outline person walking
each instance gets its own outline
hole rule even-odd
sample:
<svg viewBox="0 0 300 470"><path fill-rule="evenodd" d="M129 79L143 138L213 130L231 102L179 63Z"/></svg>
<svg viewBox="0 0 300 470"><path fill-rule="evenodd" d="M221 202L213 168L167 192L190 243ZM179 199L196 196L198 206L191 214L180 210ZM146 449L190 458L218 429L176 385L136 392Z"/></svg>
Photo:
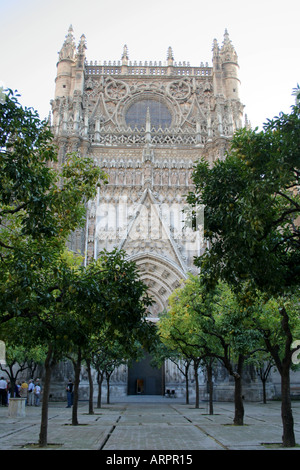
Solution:
<svg viewBox="0 0 300 470"><path fill-rule="evenodd" d="M0 395L1 405L3 406L7 406L7 381L3 378L5 377L1 377L0 382Z"/></svg>
<svg viewBox="0 0 300 470"><path fill-rule="evenodd" d="M67 408L70 408L73 404L73 387L74 385L71 379L70 378L66 387L67 397Z"/></svg>
<svg viewBox="0 0 300 470"><path fill-rule="evenodd" d="M34 391L34 383L32 379L30 379L28 385L28 406L33 406L34 404L34 394L33 389Z"/></svg>
<svg viewBox="0 0 300 470"><path fill-rule="evenodd" d="M11 396L11 383L8 379L7 382L7 405L9 405L9 400Z"/></svg>
<svg viewBox="0 0 300 470"><path fill-rule="evenodd" d="M40 399L41 389L40 384L41 383L37 382L34 388L34 404L35 406L39 406L40 404Z"/></svg>
<svg viewBox="0 0 300 470"><path fill-rule="evenodd" d="M20 398L20 389L21 385L19 381L15 383L14 394L15 398Z"/></svg>

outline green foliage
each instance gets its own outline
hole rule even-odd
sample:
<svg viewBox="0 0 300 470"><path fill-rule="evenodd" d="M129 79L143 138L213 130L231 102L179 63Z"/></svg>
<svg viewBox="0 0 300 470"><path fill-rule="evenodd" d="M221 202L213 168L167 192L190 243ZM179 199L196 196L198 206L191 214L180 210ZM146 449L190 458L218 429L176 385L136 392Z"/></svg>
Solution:
<svg viewBox="0 0 300 470"><path fill-rule="evenodd" d="M97 335L93 335L89 344L91 352L92 362L93 365L98 372L103 371L108 372L112 371L121 364L125 364L129 361L133 360L137 360L142 357L142 348L138 338L128 332L127 340L126 343L119 341L118 335L112 336L108 327L107 329L104 325L102 329Z"/></svg>
<svg viewBox="0 0 300 470"><path fill-rule="evenodd" d="M240 354L246 358L251 356L257 347L261 336L253 322L252 312L249 308L241 307L236 296L225 283L218 283L213 289L208 292L201 276L190 276L181 288L176 289L170 297L169 302L170 306L169 310L160 320L158 327L163 342L168 348L179 351L186 357L196 356L203 358L207 357L216 358L224 362L224 358L235 361Z"/></svg>
<svg viewBox="0 0 300 470"><path fill-rule="evenodd" d="M71 232L83 223L85 212L85 200L96 195L96 188L105 177L101 169L95 166L92 160L74 155L70 155L61 169L55 169L57 157L50 130L46 121L41 122L36 112L30 108L23 108L18 101L18 96L9 89L0 104L0 286L0 296L1 300L0 315L1 323L17 316L32 318L32 315L51 310L55 294L64 283L70 269L64 258L65 244Z"/></svg>
<svg viewBox="0 0 300 470"><path fill-rule="evenodd" d="M129 331L134 328L141 327L141 320L145 318L147 307L152 302L147 293L147 286L140 280L135 263L127 260L125 252L116 249L111 252L104 251L100 253L97 260L91 261L87 267L81 266L75 273L68 275L68 286L63 302L82 314L92 315L96 324L98 324L100 328L103 323L110 326L112 332L116 331L120 338L126 341L126 337Z"/></svg>
<svg viewBox="0 0 300 470"><path fill-rule="evenodd" d="M297 291L292 295L288 295L284 297L270 298L261 293L258 293L251 308L254 324L262 336L262 339L268 343L269 349L275 351L280 361L284 361L285 354L287 353L286 348L286 338L287 334L282 325L283 320L281 312L283 308L288 318L289 333L291 336L291 343L295 340L299 339L300 335L300 316L299 295L299 291Z"/></svg>
<svg viewBox="0 0 300 470"><path fill-rule="evenodd" d="M232 141L230 153L224 161L218 161L210 168L207 162L201 161L195 167L193 177L196 189L194 193L189 193L188 200L191 205L205 205L205 235L210 242L210 248L203 257L197 259L197 264L212 283L220 278L237 287L246 279L259 289L267 291L272 295L282 292L299 285L300 273L300 236L299 226L300 202L299 196L300 130L299 106L294 106L290 115L283 114L266 124L263 131L243 129L237 131Z"/></svg>
<svg viewBox="0 0 300 470"><path fill-rule="evenodd" d="M23 108L18 101L18 96L9 89L0 105L0 246L2 246L2 256L6 255L8 250L16 249L23 246L30 236L30 241L46 242L52 240L63 244L69 235L84 219L84 201L96 195L96 189L101 180L105 180L105 176L102 170L94 165L91 159L80 157L75 154L70 155L59 172L55 168L57 161L56 149L52 141L52 134L46 121L40 121L37 112L29 108Z"/></svg>
<svg viewBox="0 0 300 470"><path fill-rule="evenodd" d="M11 223L11 217L17 214L23 233L40 234L49 235L49 215L48 206L51 196L45 193L53 184L55 180L55 174L47 168L48 163L55 161L56 157L55 148L50 144L51 134L45 122L41 122L36 112L29 108L22 108L13 92L9 90L0 106L0 209L1 219L8 219L7 223Z"/></svg>

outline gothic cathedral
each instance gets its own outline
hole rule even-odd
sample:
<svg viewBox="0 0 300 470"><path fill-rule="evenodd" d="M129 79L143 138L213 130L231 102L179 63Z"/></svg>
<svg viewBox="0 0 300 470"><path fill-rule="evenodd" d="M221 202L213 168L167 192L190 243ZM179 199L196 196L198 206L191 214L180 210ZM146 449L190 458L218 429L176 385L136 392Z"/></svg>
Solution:
<svg viewBox="0 0 300 470"><path fill-rule="evenodd" d="M68 152L79 152L89 156L108 174L108 184L101 188L96 199L89 202L85 233L75 233L70 242L71 249L85 253L87 264L91 257L97 258L99 251L117 246L127 252L130 259L135 261L155 302L149 315L155 321L157 314L166 307L168 297L189 271L193 271L193 257L199 254L203 248L201 229L195 232L189 224L188 211L185 211L185 196L191 189L191 175L194 162L203 157L210 162L223 157L234 131L242 126L243 108L239 97L238 58L226 30L221 48L214 39L212 65L202 63L198 66L175 62L172 49L168 48L166 62L135 62L129 60L127 46L123 49L121 60L116 62L86 62L86 37L82 35L76 48L72 27L70 27L58 58L55 96L52 102L52 128L59 151L59 162L63 161Z"/></svg>
<svg viewBox="0 0 300 470"><path fill-rule="evenodd" d="M207 63L193 66L185 62L176 63L171 46L166 52L166 60L161 62L139 62L129 60L128 48L125 44L120 61L88 62L86 58L86 39L82 34L77 47L71 25L58 57L55 95L52 101L52 129L59 152L59 163L63 162L67 152L77 152L89 156L108 174L108 184L102 185L96 198L88 202L85 231L74 233L70 241L70 249L84 253L86 264L104 249L122 248L136 264L143 280L148 286L154 302L149 313L149 319L157 321L158 315L167 305L168 297L186 276L188 272L194 272L193 258L204 250L202 230L203 213L199 213L198 230L193 230L189 212L184 198L192 188L191 175L195 161L205 157L211 164L217 159L223 158L235 130L243 126L243 106L239 97L238 57L226 30L221 48L214 39L212 53L212 66ZM166 383L171 380L166 371Z"/></svg>

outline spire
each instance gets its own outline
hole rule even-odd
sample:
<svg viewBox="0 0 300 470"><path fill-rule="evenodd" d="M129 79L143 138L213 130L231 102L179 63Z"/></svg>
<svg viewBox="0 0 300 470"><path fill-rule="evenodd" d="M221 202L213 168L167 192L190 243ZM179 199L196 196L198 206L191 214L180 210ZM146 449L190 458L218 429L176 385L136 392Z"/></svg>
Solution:
<svg viewBox="0 0 300 470"><path fill-rule="evenodd" d="M244 118L245 122L245 126L243 127L247 127L246 128L251 130L251 123L248 118L248 116L249 115L245 114L245 120Z"/></svg>
<svg viewBox="0 0 300 470"><path fill-rule="evenodd" d="M59 53L59 60L68 59L74 60L76 47L73 32L73 28L71 24L62 47Z"/></svg>
<svg viewBox="0 0 300 470"><path fill-rule="evenodd" d="M148 106L146 114L146 140L149 141L151 140L150 134L151 130L151 126L150 111Z"/></svg>
<svg viewBox="0 0 300 470"><path fill-rule="evenodd" d="M215 40L214 38L213 46L213 50L212 48L213 54L213 66L215 71L219 70L221 69L221 65L220 50L219 45L216 38Z"/></svg>
<svg viewBox="0 0 300 470"><path fill-rule="evenodd" d="M173 65L174 58L172 49L173 48L169 47L167 53L167 59L168 65Z"/></svg>
<svg viewBox="0 0 300 470"><path fill-rule="evenodd" d="M221 54L223 62L236 62L237 64L238 58L236 52L229 37L229 34L227 29L225 29L224 38L221 50Z"/></svg>
<svg viewBox="0 0 300 470"><path fill-rule="evenodd" d="M84 34L82 34L80 40L77 50L78 50L78 54L80 54L85 55L85 51L87 48L86 43L86 39Z"/></svg>
<svg viewBox="0 0 300 470"><path fill-rule="evenodd" d="M230 41L229 34L227 28L225 28L224 37L223 44L231 44L231 39Z"/></svg>
<svg viewBox="0 0 300 470"><path fill-rule="evenodd" d="M220 51L217 39L214 39L213 44L213 54L214 56L218 56Z"/></svg>
<svg viewBox="0 0 300 470"><path fill-rule="evenodd" d="M168 48L167 57L168 61L169 59L172 60L174 59L173 54L172 48L170 47Z"/></svg>
<svg viewBox="0 0 300 470"><path fill-rule="evenodd" d="M154 155L153 149L151 147L151 124L150 111L148 106L146 114L145 133L145 140L146 144L143 151L143 161L145 162L149 162L153 161Z"/></svg>
<svg viewBox="0 0 300 470"><path fill-rule="evenodd" d="M85 36L86 35L82 34L77 49L76 61L77 60L76 64L77 68L83 68L85 60L85 50L87 49L86 45L86 41Z"/></svg>
<svg viewBox="0 0 300 470"><path fill-rule="evenodd" d="M122 65L128 65L128 49L127 45L124 45L123 49L123 53L121 58L122 62Z"/></svg>

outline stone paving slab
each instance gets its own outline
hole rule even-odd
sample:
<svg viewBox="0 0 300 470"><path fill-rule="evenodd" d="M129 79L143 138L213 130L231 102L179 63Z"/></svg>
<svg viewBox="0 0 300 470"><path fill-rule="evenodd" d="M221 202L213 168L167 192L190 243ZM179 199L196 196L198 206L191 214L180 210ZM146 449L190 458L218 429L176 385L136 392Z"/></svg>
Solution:
<svg viewBox="0 0 300 470"><path fill-rule="evenodd" d="M183 431L182 426L178 426L165 424L160 424L159 427L155 424L142 424L138 426L129 426L117 427L104 447L104 450L136 450L140 449L147 450L198 450L218 450L222 449L220 445L216 443L214 439L210 438L195 426L185 426Z"/></svg>
<svg viewBox="0 0 300 470"><path fill-rule="evenodd" d="M164 397L128 397L97 409L93 415L88 415L88 402L80 402L78 410L78 426L71 426L72 409L66 409L65 403L50 403L49 408L48 437L48 446L43 450L100 450L108 452L121 451L168 451L263 450L273 450L272 446L263 446L262 443L269 443L275 446L281 442L282 430L280 402L271 402L266 405L259 403L245 403L245 426L233 426L234 403L214 403L214 415L209 415L207 403L201 403L200 408L196 410L193 404L187 405L178 399L164 399ZM26 416L22 418L8 418L8 409L0 406L0 450L18 450L37 449L30 444L37 444L40 430L41 407L26 407ZM300 402L293 402L294 429L297 443L300 444ZM291 450L300 450L299 446Z"/></svg>

